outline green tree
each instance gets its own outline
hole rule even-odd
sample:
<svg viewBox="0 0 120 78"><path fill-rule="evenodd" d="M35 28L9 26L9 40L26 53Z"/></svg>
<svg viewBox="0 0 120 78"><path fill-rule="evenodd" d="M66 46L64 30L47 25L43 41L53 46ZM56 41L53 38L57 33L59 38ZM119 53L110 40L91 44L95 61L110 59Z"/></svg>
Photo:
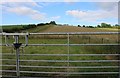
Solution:
<svg viewBox="0 0 120 78"><path fill-rule="evenodd" d="M57 25L55 21L50 21L50 23L48 24Z"/></svg>
<svg viewBox="0 0 120 78"><path fill-rule="evenodd" d="M120 26L119 24L115 24L115 26Z"/></svg>
<svg viewBox="0 0 120 78"><path fill-rule="evenodd" d="M96 26L99 28L102 26L98 25Z"/></svg>
<svg viewBox="0 0 120 78"><path fill-rule="evenodd" d="M112 27L111 24L101 23L101 27L104 28L111 28Z"/></svg>
<svg viewBox="0 0 120 78"><path fill-rule="evenodd" d="M105 28L106 27L106 23L101 23L101 27Z"/></svg>
<svg viewBox="0 0 120 78"><path fill-rule="evenodd" d="M89 26L89 28L95 28L93 26Z"/></svg>
<svg viewBox="0 0 120 78"><path fill-rule="evenodd" d="M38 26L42 26L47 25L43 23L39 23L39 24L36 25Z"/></svg>
<svg viewBox="0 0 120 78"><path fill-rule="evenodd" d="M81 27L79 24L78 27Z"/></svg>
<svg viewBox="0 0 120 78"><path fill-rule="evenodd" d="M86 27L84 24L83 27Z"/></svg>

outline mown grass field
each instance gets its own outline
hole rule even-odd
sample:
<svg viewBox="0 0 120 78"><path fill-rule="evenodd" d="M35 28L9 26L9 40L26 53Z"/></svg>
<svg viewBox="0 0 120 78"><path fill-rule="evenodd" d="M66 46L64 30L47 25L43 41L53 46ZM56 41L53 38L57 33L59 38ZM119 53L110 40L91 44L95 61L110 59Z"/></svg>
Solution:
<svg viewBox="0 0 120 78"><path fill-rule="evenodd" d="M23 54L68 54L68 50L68 46L28 46L24 48L20 48L20 60L64 60L68 60L68 56L37 56L39 55L33 56L26 56ZM70 35L70 44L87 44L91 43L98 44L103 44L105 43L107 44L116 43L117 45L118 41L118 36L116 35L93 35L95 36L87 35ZM33 68L27 67L20 67L20 70L23 71L29 71L48 72L96 72L117 72L118 70L118 68L93 68L95 69L87 68L45 68L37 67ZM71 46L69 48L70 52L69 54L115 54L119 51L118 50L116 46ZM62 35L51 35L49 36L45 35L39 36L41 35L35 35L37 36L30 35L29 38L29 43L32 44L67 44L67 37ZM104 30L91 28L87 28L69 27L55 27L57 26L51 27L53 26L49 27L49 26L42 30L42 31L38 28L35 30L30 29L29 31L31 32L35 31L33 32L96 32L111 31L109 30ZM66 66L66 67L68 66L68 62L31 62L21 61L20 64L20 65L27 66L60 66L58 67ZM109 60L115 60L119 58L116 56L71 56L70 55L69 60ZM71 62L70 61L69 66L77 67L78 66L117 66L118 64L117 62L113 63L114 62L102 62L104 63L98 62L89 62L85 63L75 62ZM14 55L3 55L3 59L14 59L17 57L13 54L15 54L15 50L13 50L13 47L7 47L3 46L2 49L2 53L9 53ZM93 77L98 78L117 78L118 75L69 75L69 77L78 76L81 78L89 78ZM38 76L38 77L42 76L55 77L55 78L60 76L63 78L67 76L68 75L58 74L35 74L21 73L21 76ZM15 65L16 63L17 62L10 60L12 61L3 61L3 65ZM3 66L3 70L16 70L16 67L9 67ZM5 75L15 75L15 73L2 73ZM11 44L14 40L11 36L9 40ZM20 38L20 42L24 43L24 39L22 38ZM4 40L3 38L3 42L4 44Z"/></svg>
<svg viewBox="0 0 120 78"><path fill-rule="evenodd" d="M99 28L97 29L106 30L115 31L119 31L119 29L115 28Z"/></svg>

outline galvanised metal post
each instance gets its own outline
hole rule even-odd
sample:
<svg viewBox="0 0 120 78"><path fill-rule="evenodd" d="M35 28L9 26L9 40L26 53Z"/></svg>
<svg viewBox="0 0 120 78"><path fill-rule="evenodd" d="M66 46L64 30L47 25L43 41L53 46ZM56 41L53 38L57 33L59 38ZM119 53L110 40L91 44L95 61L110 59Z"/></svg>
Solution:
<svg viewBox="0 0 120 78"><path fill-rule="evenodd" d="M16 46L18 45L15 46L16 54L16 69L17 73L16 71L17 77L18 78L20 77L20 75L19 62L19 47ZM17 35L13 36L15 37L15 44L17 44L19 43L19 36Z"/></svg>

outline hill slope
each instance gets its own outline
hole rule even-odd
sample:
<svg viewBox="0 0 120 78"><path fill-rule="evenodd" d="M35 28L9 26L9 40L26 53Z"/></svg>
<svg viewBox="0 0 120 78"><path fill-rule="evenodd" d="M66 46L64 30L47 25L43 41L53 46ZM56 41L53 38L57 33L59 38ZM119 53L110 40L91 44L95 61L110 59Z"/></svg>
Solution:
<svg viewBox="0 0 120 78"><path fill-rule="evenodd" d="M85 28L81 27L69 26L52 26L47 29L42 31L43 32L109 32L112 31L110 32L115 31L117 30L109 30L105 29L91 28Z"/></svg>
<svg viewBox="0 0 120 78"><path fill-rule="evenodd" d="M3 32L9 32L7 33L11 32L15 33L13 32L29 32L30 34L30 32L34 33L41 32L107 32L118 31L118 29L110 28L87 28L83 27L69 26L63 26L53 25L49 25L37 26L29 29L25 29L24 30L23 25L19 25L21 26L3 26L2 28Z"/></svg>

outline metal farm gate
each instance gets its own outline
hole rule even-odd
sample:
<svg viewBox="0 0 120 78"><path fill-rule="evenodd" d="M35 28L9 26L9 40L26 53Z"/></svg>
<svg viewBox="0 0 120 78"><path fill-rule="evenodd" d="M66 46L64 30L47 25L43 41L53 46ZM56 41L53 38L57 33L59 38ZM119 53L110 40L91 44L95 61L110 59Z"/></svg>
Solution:
<svg viewBox="0 0 120 78"><path fill-rule="evenodd" d="M1 33L2 38L3 42L1 45L2 49L2 54L1 52L2 57L1 62L2 60L2 70L0 70L2 73L2 77L5 78L5 77L10 78L28 78L26 77L35 78L47 77L56 78L70 78L74 77L79 78L120 78L120 65L119 38L117 38L119 34L119 32L68 32L64 33Z"/></svg>

